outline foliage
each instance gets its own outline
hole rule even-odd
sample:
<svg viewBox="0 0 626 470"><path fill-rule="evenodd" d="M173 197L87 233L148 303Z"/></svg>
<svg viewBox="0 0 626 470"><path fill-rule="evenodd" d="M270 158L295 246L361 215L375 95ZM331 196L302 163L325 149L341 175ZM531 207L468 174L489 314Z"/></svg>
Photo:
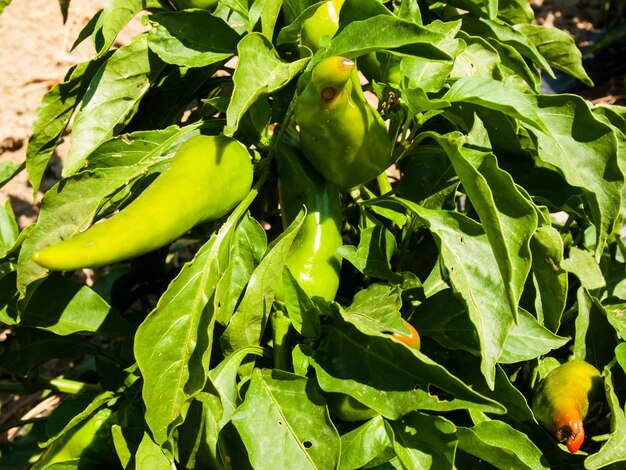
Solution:
<svg viewBox="0 0 626 470"><path fill-rule="evenodd" d="M220 1L215 10L174 10L167 1L107 0L76 41L93 40L97 53L92 59L71 69L43 98L34 121L25 166L35 193L65 129L73 117L71 147L60 182L45 193L37 223L19 230L9 206L0 210L0 322L11 330L0 352L0 369L13 378L0 389L17 393L70 393L44 426L31 425L31 435L0 446L1 458L12 468L25 468L27 459L39 453L32 436L50 445L103 408L112 409L107 438L121 468L534 468L598 468L626 462L625 246L621 237L626 149L626 110L616 106L596 106L575 95L539 95L541 77L557 68L591 86L575 44L564 32L531 24L532 12L526 0L398 1L346 0L341 8L338 33L315 52L300 44L300 27L318 4L307 0ZM277 192L276 145L293 125L293 108L316 63L335 54L355 60L387 126L395 163L389 175L342 194L343 235L341 283L335 302L309 296L283 268L303 223L304 212L283 230ZM226 219L198 226L169 246L126 262L93 271L50 273L30 260L35 250L71 236L127 205L167 166L182 143L200 133L233 135L255 153L255 187ZM569 357L588 361L604 373L605 398L590 414L582 453L571 455L538 425L529 405L540 378ZM370 418L354 421L339 418L329 404L342 393L370 410ZM111 49L118 32L138 13L149 27L128 44ZM63 378L42 377L42 365L55 358L81 359ZM402 319L409 320L421 337L420 351L393 339L393 333L407 334ZM386 66L399 63L400 80L385 80ZM274 300L277 284L284 279L285 301ZM365 65L373 58L383 73L374 77ZM22 168L5 168L3 182Z"/></svg>

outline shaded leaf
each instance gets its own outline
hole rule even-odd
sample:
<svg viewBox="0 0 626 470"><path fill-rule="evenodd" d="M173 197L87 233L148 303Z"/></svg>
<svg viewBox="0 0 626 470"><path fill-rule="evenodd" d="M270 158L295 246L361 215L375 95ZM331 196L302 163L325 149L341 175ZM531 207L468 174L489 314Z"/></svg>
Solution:
<svg viewBox="0 0 626 470"><path fill-rule="evenodd" d="M176 12L157 13L150 16L151 21L157 23L148 33L148 47L160 57L166 63L189 67L202 67L226 60L235 54L240 36L222 19L213 15L208 11L195 9Z"/></svg>
<svg viewBox="0 0 626 470"><path fill-rule="evenodd" d="M34 327L47 330L61 336L77 333L93 333L103 336L131 336L133 332L131 324L117 312L109 306L105 300L87 286L76 283L70 279L58 275L54 275L49 277L40 284L30 298L25 309L21 314L19 324L23 326Z"/></svg>
<svg viewBox="0 0 626 470"><path fill-rule="evenodd" d="M562 267L564 245L560 234L553 226L540 226L531 239L530 246L532 253L532 268L533 278L537 294L535 305L539 319L551 332L556 332L560 325L561 316L566 304L568 288L568 278L567 273Z"/></svg>
<svg viewBox="0 0 626 470"><path fill-rule="evenodd" d="M442 417L414 412L397 421L388 422L387 426L393 430L393 444L399 459L405 468L421 468L454 469L455 455L458 442L456 434L457 430L455 425L450 421Z"/></svg>
<svg viewBox="0 0 626 470"><path fill-rule="evenodd" d="M585 469L593 470L613 464L626 461L626 415L620 404L618 397L615 390L610 369L606 368L604 371L604 382L606 395L611 411L611 432L608 439L598 452L588 457L585 461Z"/></svg>

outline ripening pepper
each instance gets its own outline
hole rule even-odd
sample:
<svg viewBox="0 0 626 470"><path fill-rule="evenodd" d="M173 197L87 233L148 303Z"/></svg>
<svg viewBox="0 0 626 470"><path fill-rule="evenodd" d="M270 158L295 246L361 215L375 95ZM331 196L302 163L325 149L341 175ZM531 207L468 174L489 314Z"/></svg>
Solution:
<svg viewBox="0 0 626 470"><path fill-rule="evenodd" d="M338 56L323 59L314 67L309 81L298 100L295 111L295 118L300 130L300 138L302 151L313 167L317 170L328 180L344 190L366 183L380 175L392 162L392 146L388 138L386 125L378 113L366 100L363 93L354 61Z"/></svg>
<svg viewBox="0 0 626 470"><path fill-rule="evenodd" d="M301 40L302 44L308 47L314 52L318 50L322 45L324 38L330 39L337 33L339 22L339 12L345 0L331 0L320 5L312 16L307 19L302 23L301 36Z"/></svg>
<svg viewBox="0 0 626 470"><path fill-rule="evenodd" d="M410 334L406 335L394 332L392 336L395 339L403 343L412 348L419 350L421 345L421 340L419 335L415 328L409 322L404 319L402 319L405 326L410 332Z"/></svg>
<svg viewBox="0 0 626 470"><path fill-rule="evenodd" d="M51 466L55 467L62 462L72 462L66 468L116 468L119 461L113 447L111 432L111 418L113 414L112 409L104 408L97 411L83 422L71 429L48 446L31 468L31 470L43 470Z"/></svg>
<svg viewBox="0 0 626 470"><path fill-rule="evenodd" d="M582 444L585 436L583 422L587 414L590 404L599 401L601 394L601 376L599 371L593 366L584 361L578 360L572 360L557 367L549 373L539 385L532 403L532 410L539 423L560 442L564 442L570 452L574 453L578 451Z"/></svg>
<svg viewBox="0 0 626 470"><path fill-rule="evenodd" d="M175 240L197 224L217 219L231 211L250 192L253 176L253 168L247 149L236 140L223 136L201 136L192 137L180 147L169 166L133 201L118 213L102 222L93 225L85 231L52 246L35 251L32 259L40 265L51 270L70 270L104 266L142 255L159 248Z"/></svg>
<svg viewBox="0 0 626 470"><path fill-rule="evenodd" d="M279 174L278 185L283 224L286 227L293 221L304 206L307 212L300 231L293 243L285 263L298 283L310 297L320 296L329 301L333 300L338 290L341 259L335 252L342 244L342 211L339 191L335 185L324 180L308 163L298 150L284 143L279 149L279 159L278 166ZM282 284L277 290L276 298L283 300Z"/></svg>

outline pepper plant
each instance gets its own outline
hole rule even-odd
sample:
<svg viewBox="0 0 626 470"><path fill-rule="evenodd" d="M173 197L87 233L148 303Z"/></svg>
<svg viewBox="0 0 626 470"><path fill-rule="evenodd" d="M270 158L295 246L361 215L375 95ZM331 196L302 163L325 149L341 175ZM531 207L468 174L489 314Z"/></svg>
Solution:
<svg viewBox="0 0 626 470"><path fill-rule="evenodd" d="M35 194L67 125L74 120L61 180L44 194L36 224L19 229L9 206L0 210L0 323L10 332L0 346L1 391L34 394L37 399L58 393L64 399L48 418L3 424L3 429L22 426L16 438L0 444L1 468L359 469L358 468L599 468L626 465L626 247L622 239L624 171L626 171L626 108L593 104L576 95L540 95L541 76L553 76L557 68L590 86L579 51L565 31L536 25L528 0L107 0L75 41L94 41L95 57L70 69L63 81L44 94L33 123L24 169ZM49 271L32 256L129 207L168 166L184 143L200 135L222 135L243 144L255 169L251 191L224 217L207 219L134 258L117 260L120 247L109 242L98 268ZM550 396L532 401L543 377L570 358L592 364L600 373L599 394L585 404L584 442L567 447L556 439L569 437L542 426L560 396L584 396L585 390L550 384ZM189 165L187 180L160 187L157 208L125 228L123 240L150 235L198 204L184 182L209 179L210 205L233 199L228 192L249 175L215 173L216 192L209 178L194 174L202 165ZM316 88L316 65L340 61L352 77ZM119 31L139 14L147 29L125 46L112 48ZM343 93L363 112L344 111L330 102ZM68 360L63 376L49 376L48 360ZM22 167L3 169L3 184ZM390 165L371 174L370 165ZM334 179L351 187L328 186ZM372 181L355 181L362 172Z"/></svg>

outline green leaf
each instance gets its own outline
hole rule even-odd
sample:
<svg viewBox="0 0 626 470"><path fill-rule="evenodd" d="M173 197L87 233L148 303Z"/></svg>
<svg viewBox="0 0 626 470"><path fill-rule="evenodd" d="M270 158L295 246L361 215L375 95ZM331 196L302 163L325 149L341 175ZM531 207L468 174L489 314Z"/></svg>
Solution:
<svg viewBox="0 0 626 470"><path fill-rule="evenodd" d="M38 192L45 169L65 130L75 109L83 98L93 77L103 64L110 58L107 54L77 65L69 71L65 80L51 88L44 96L35 113L32 132L28 143L26 165L29 181L33 188L34 195Z"/></svg>
<svg viewBox="0 0 626 470"><path fill-rule="evenodd" d="M0 0L0 15L3 13L6 8L11 2L11 0Z"/></svg>
<svg viewBox="0 0 626 470"><path fill-rule="evenodd" d="M608 440L604 444L598 452L588 457L585 461L585 468L591 470L599 469L612 464L626 461L626 414L622 408L618 397L615 390L610 369L605 368L604 373L604 378L605 390L608 403L611 410L611 433Z"/></svg>
<svg viewBox="0 0 626 470"><path fill-rule="evenodd" d="M335 468L339 462L340 446L340 438L330 419L326 405L311 379L277 370L263 370L255 369L243 404L238 408L233 417L233 423L237 429L249 453L251 463L255 469L297 468L302 469Z"/></svg>
<svg viewBox="0 0 626 470"><path fill-rule="evenodd" d="M96 51L98 52L98 56L101 56L109 50L120 32L130 21L137 14L147 7L146 0L106 0L103 7L102 12L99 16L93 33L92 34Z"/></svg>
<svg viewBox="0 0 626 470"><path fill-rule="evenodd" d="M428 227L436 238L449 281L455 291L466 303L470 318L476 329L480 343L482 360L481 369L489 385L493 387L495 372L495 366L502 352L507 335L514 322L514 314L511 310L497 259L482 226L462 214L454 212L428 210L408 201L397 199L397 201L419 217Z"/></svg>
<svg viewBox="0 0 626 470"><path fill-rule="evenodd" d="M319 347L310 360L315 370L319 385L325 392L344 393L353 397L363 404L390 419L396 419L414 410L436 410L473 409L499 413L503 411L500 405L475 392L441 366L416 350L394 341L390 337L365 335L349 324L337 321L337 325L323 329ZM441 396L436 390L446 391Z"/></svg>
<svg viewBox="0 0 626 470"><path fill-rule="evenodd" d="M376 335L382 333L391 333L395 332L407 335L410 333L401 320L400 310L402 306L401 292L399 288L386 285L384 284L377 283L369 285L367 289L359 291L355 294L352 304L344 310L340 311L343 319L357 327L362 333Z"/></svg>
<svg viewBox="0 0 626 470"><path fill-rule="evenodd" d="M252 275L240 304L221 338L222 347L227 355L243 347L259 345L267 322L277 284L280 277L291 246L302 224L304 214L302 211L288 228L271 244L263 259Z"/></svg>
<svg viewBox="0 0 626 470"><path fill-rule="evenodd" d="M541 55L546 58L550 65L569 74L589 87L594 87L593 83L584 69L582 63L582 55L574 40L567 32L554 27L548 27L528 23L515 25L514 29L522 33L532 41Z"/></svg>
<svg viewBox="0 0 626 470"><path fill-rule="evenodd" d="M499 362L509 364L526 361L537 358L563 346L569 341L569 338L564 338L556 335L546 328L539 324L535 317L523 309L520 309L519 316L519 322L512 327L506 340L504 346Z"/></svg>
<svg viewBox="0 0 626 470"><path fill-rule="evenodd" d="M396 242L394 237L389 230L384 227L378 225L373 227L368 227L361 230L358 249L348 244L339 248L337 253L347 260L361 272L366 275L375 278L387 280L395 284L401 284L403 279L401 275L392 271L390 261L396 250Z"/></svg>
<svg viewBox="0 0 626 470"><path fill-rule="evenodd" d="M626 343L622 342L615 348L615 354L617 361L621 367L624 372L626 373Z"/></svg>
<svg viewBox="0 0 626 470"><path fill-rule="evenodd" d="M106 301L90 288L58 275L54 275L49 277L40 284L28 301L27 307L21 315L19 323L22 326L34 327L47 330L61 336L77 333L93 333L103 336L132 336L133 328L128 321L108 305Z"/></svg>
<svg viewBox="0 0 626 470"><path fill-rule="evenodd" d="M83 99L73 125L71 147L63 171L63 176L70 176L82 168L86 158L100 145L121 131L136 111L139 103L150 87L150 82L163 70L163 63L151 59L147 46L147 35L143 34L135 37L129 45L120 47L114 53L100 69L91 82L89 90Z"/></svg>
<svg viewBox="0 0 626 470"><path fill-rule="evenodd" d="M498 468L511 468L528 470L551 469L550 465L535 444L524 434L512 428L504 422L492 420L482 422L471 428L461 427L457 429L460 449L485 461Z"/></svg>
<svg viewBox="0 0 626 470"><path fill-rule="evenodd" d="M218 283L215 294L218 301L218 307L216 313L216 321L223 325L227 325L236 309L242 294L256 267L260 262L267 249L267 241L265 232L259 222L248 214L246 214L239 225L238 229L232 238L230 244L230 262Z"/></svg>
<svg viewBox="0 0 626 470"><path fill-rule="evenodd" d="M539 128L528 128L537 138L538 157L544 162L554 166L564 177L570 185L581 188L585 193L597 234L595 254L598 260L607 239L613 232L620 209L624 178L617 161L617 143L613 129L594 116L585 100L575 95L536 95L529 98L547 129L547 133Z"/></svg>
<svg viewBox="0 0 626 470"><path fill-rule="evenodd" d="M619 335L623 339L621 340L626 340L626 303L621 303L617 304L613 304L605 305L604 308L606 312L608 321L615 329Z"/></svg>
<svg viewBox="0 0 626 470"><path fill-rule="evenodd" d="M354 58L378 50L400 50L408 52L415 56L436 60L451 60L463 47L460 41L454 38L460 24L459 22L444 23L436 21L427 26L421 26L390 15L379 15L365 20L351 22L334 37L328 49L315 60L337 55L350 58Z"/></svg>
<svg viewBox="0 0 626 470"><path fill-rule="evenodd" d="M237 47L239 59L233 76L234 88L232 97L227 110L227 125L224 133L232 136L237 129L242 116L252 105L260 97L276 91L282 88L304 69L308 59L300 59L290 63L281 60L272 44L266 37L259 33L250 33L241 40Z"/></svg>
<svg viewBox="0 0 626 470"><path fill-rule="evenodd" d="M319 336L320 330L320 311L312 300L300 286L297 281L285 265L283 272L282 278L285 300L285 304L289 318L294 328L298 333L307 338L315 338Z"/></svg>
<svg viewBox="0 0 626 470"><path fill-rule="evenodd" d="M87 163L89 170L77 174L62 181L49 190L43 198L37 223L24 242L18 260L18 290L25 295L28 285L46 276L47 271L30 260L33 253L37 249L56 243L77 233L91 224L109 198L120 188L129 188L132 183L144 176L150 168L163 162L166 156L171 158L178 145L189 138L187 134L199 132L193 127L182 129L172 127L164 130L140 132L121 136L105 143L94 152Z"/></svg>
<svg viewBox="0 0 626 470"><path fill-rule="evenodd" d="M9 201L7 201L4 207L0 206L0 258L3 258L14 246L18 239L19 233L19 228Z"/></svg>
<svg viewBox="0 0 626 470"><path fill-rule="evenodd" d="M537 49L534 43L523 34L515 29L511 26L498 20L493 20L481 18L477 19L466 15L463 19L463 25L464 29L474 35L482 37L494 39L517 50L522 56L547 72L551 77L555 78L554 74L548 62L544 57Z"/></svg>
<svg viewBox="0 0 626 470"><path fill-rule="evenodd" d="M517 25L521 23L530 23L534 18L534 13L530 3L526 0L500 0L498 4L498 18L503 20L510 24Z"/></svg>
<svg viewBox="0 0 626 470"><path fill-rule="evenodd" d="M590 290L599 289L606 286L606 282L601 269L592 255L589 251L582 250L574 246L570 250L568 258L562 261L561 266L567 271L577 276L581 283L581 285Z"/></svg>
<svg viewBox="0 0 626 470"><path fill-rule="evenodd" d="M617 344L617 336L605 309L598 299L592 295L587 289L581 286L577 291L578 313L575 319L574 357L599 366L609 363L614 357L614 349Z"/></svg>
<svg viewBox="0 0 626 470"><path fill-rule="evenodd" d="M459 349L480 357L480 342L475 328L469 316L468 310L462 299L455 295L452 289L446 288L431 295L420 305L415 308L411 317L411 322L421 335L430 337L448 349Z"/></svg>
<svg viewBox="0 0 626 470"><path fill-rule="evenodd" d="M537 217L534 207L518 189L509 174L499 168L495 155L489 151L490 144L481 120L477 119L466 143L463 137L453 134L442 136L432 133L426 133L422 135L434 138L446 151L474 208L478 214L495 256L504 282L511 311L516 315L518 305L531 265L530 240L537 226Z"/></svg>
<svg viewBox="0 0 626 470"><path fill-rule="evenodd" d="M149 468L155 470L171 470L174 468L174 464L170 460L163 452L162 448L154 442L148 433L144 433L143 437L135 455L135 468Z"/></svg>
<svg viewBox="0 0 626 470"><path fill-rule="evenodd" d="M561 316L566 305L568 289L568 278L567 273L562 267L564 245L560 233L554 228L550 226L543 226L538 228L531 240L530 245L532 256L532 267L533 279L537 293L535 304L539 320L552 332L556 332L560 325Z"/></svg>
<svg viewBox="0 0 626 470"><path fill-rule="evenodd" d="M19 173L24 169L26 163L0 162L0 188L10 181Z"/></svg>
<svg viewBox="0 0 626 470"><path fill-rule="evenodd" d="M217 305L214 296L214 291L229 262L229 244L243 214L238 208L220 229L197 253L194 259L186 264L161 297L157 306L137 329L134 348L136 359L144 380L143 397L146 408L145 417L156 443L163 445L170 440L174 430L184 420L191 398L204 388L213 341L213 330Z"/></svg>
<svg viewBox="0 0 626 470"><path fill-rule="evenodd" d="M458 442L456 426L450 421L442 417L414 412L397 421L387 423L393 434L393 442L396 453L405 468L423 468L454 469L455 455Z"/></svg>
<svg viewBox="0 0 626 470"><path fill-rule="evenodd" d="M150 16L150 20L157 24L148 32L148 47L160 57L166 63L189 67L202 67L226 60L236 53L239 36L224 20L213 15L209 11L195 9L172 12L158 13Z"/></svg>
<svg viewBox="0 0 626 470"><path fill-rule="evenodd" d="M542 121L537 107L537 103L533 101L530 95L523 94L510 85L493 80L479 77L464 77L455 82L448 92L443 95L442 99L451 102L459 102L470 103L490 109L499 111L503 113L539 129L547 129Z"/></svg>
<svg viewBox="0 0 626 470"><path fill-rule="evenodd" d="M361 468L383 453L390 443L385 426L385 419L380 415L375 417L358 427L342 435L341 436L341 454L339 470L351 470Z"/></svg>

